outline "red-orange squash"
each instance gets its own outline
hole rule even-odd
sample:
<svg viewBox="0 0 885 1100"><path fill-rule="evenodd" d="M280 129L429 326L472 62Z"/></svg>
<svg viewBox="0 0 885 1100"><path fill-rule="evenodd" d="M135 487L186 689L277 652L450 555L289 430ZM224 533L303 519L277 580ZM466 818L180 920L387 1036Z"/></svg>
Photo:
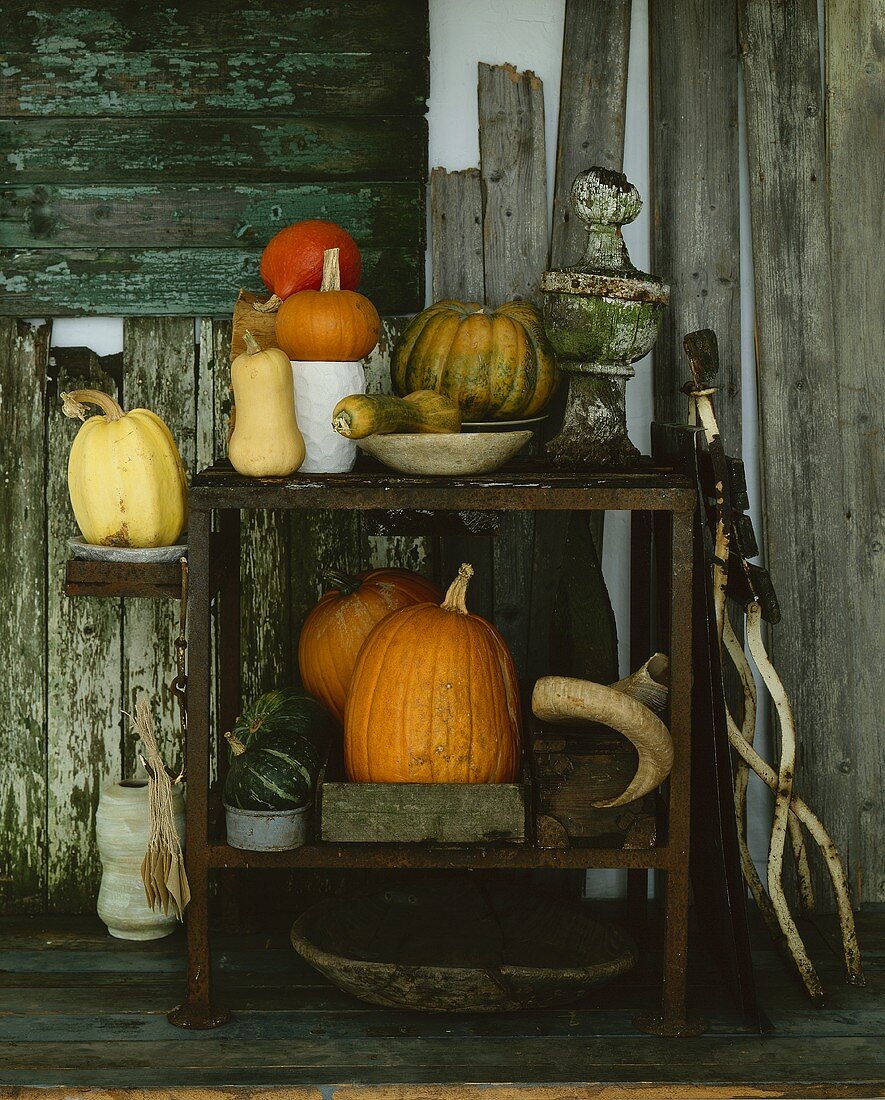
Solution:
<svg viewBox="0 0 885 1100"><path fill-rule="evenodd" d="M322 280L324 252L331 248L339 248L341 285L347 289L355 289L359 283L361 271L361 257L355 241L347 231L334 223L322 220L312 219L298 222L279 231L265 246L260 263L260 275L265 285L277 299L284 300L293 294L308 289L318 290Z"/></svg>
<svg viewBox="0 0 885 1100"><path fill-rule="evenodd" d="M372 629L391 612L424 602L438 602L442 592L432 581L412 571L390 568L364 572L355 577L333 572L327 575L327 583L332 585L308 615L301 630L298 652L300 674L305 689L318 698L339 721L343 720L346 695L360 648Z"/></svg>
<svg viewBox="0 0 885 1100"><path fill-rule="evenodd" d="M345 765L350 780L364 782L426 782L487 783L511 782L518 774L521 749L521 723L518 684L512 657L501 634L486 620L467 611L465 599L472 568L463 564L441 605L425 604L406 608L387 617L374 628L361 649L351 681L345 712Z"/></svg>
<svg viewBox="0 0 885 1100"><path fill-rule="evenodd" d="M377 344L380 334L380 318L373 304L367 297L352 290L341 290L338 248L332 248L325 253L322 283L319 290L303 290L287 298L280 307L276 317L275 336L277 344L292 360L314 362L346 362L360 360L369 354Z"/></svg>

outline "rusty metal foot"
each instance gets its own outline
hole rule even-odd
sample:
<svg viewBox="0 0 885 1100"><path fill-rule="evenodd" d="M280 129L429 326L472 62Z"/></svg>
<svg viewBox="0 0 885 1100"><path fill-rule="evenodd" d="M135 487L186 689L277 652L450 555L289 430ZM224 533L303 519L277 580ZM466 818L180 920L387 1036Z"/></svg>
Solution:
<svg viewBox="0 0 885 1100"><path fill-rule="evenodd" d="M675 1038L689 1038L699 1036L708 1030L708 1023L704 1018L696 1016L689 1016L668 1020L661 1014L646 1013L636 1016L633 1021L634 1027L646 1033L662 1037Z"/></svg>
<svg viewBox="0 0 885 1100"><path fill-rule="evenodd" d="M190 1002L186 1001L166 1014L168 1021L173 1025L182 1029L195 1030L206 1030L213 1029L226 1023L231 1019L229 1010L216 1007L210 1004L202 1002Z"/></svg>

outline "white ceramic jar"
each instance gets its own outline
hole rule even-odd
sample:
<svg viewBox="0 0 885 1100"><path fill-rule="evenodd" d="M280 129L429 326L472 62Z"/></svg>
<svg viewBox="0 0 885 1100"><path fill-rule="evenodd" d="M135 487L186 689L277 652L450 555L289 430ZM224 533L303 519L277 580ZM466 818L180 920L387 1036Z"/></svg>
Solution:
<svg viewBox="0 0 885 1100"><path fill-rule="evenodd" d="M163 937L171 933L178 922L172 914L164 915L162 910L151 910L147 903L140 870L146 849L149 832L149 801L147 780L128 780L121 783L112 783L103 788L96 815L96 834L103 870L97 905L98 914L112 936L132 940L149 940ZM183 845L185 824L184 801L181 785L172 787L176 826Z"/></svg>
<svg viewBox="0 0 885 1100"><path fill-rule="evenodd" d="M365 371L361 362L326 362L292 361L297 423L305 441L306 457L300 469L301 473L330 473L347 472L353 468L357 453L356 444L337 433L332 427L332 412L341 399L352 394L365 392L366 384Z"/></svg>

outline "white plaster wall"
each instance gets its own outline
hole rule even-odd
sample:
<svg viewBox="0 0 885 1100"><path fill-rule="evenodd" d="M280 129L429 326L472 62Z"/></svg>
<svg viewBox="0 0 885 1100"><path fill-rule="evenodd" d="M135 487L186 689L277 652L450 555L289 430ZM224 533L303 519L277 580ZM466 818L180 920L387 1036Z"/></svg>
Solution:
<svg viewBox="0 0 885 1100"><path fill-rule="evenodd" d="M534 70L544 83L549 193L551 208L558 112L560 72L565 0L430 0L430 43L429 164L455 170L479 164L476 92L478 62L509 63ZM744 451L754 523L761 530L753 322L752 257L750 248L746 136L741 103L740 142L743 402L744 406ZM648 78L648 0L633 0L624 171L646 199L649 194ZM627 516L613 512L607 517L603 565L618 619L621 663L626 670L628 631ZM119 318L59 319L53 325L54 346L87 345L101 355L122 350L122 322ZM636 365L636 377L628 386L628 427L634 443L647 452L653 406L650 356ZM768 797L760 782L751 785L751 845L757 864L765 860L768 824ZM647 202L639 218L623 232L635 264L647 271L651 265L649 208ZM595 894L620 890L622 880L617 872L598 872L590 885Z"/></svg>

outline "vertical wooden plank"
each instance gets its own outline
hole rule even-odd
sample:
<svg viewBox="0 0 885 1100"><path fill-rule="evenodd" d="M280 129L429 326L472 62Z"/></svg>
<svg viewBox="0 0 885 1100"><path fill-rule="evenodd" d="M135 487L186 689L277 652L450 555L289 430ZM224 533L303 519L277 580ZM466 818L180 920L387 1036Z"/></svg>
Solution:
<svg viewBox="0 0 885 1100"><path fill-rule="evenodd" d="M799 777L804 796L827 823L855 881L859 843L856 768L858 746L853 693L845 670L853 668L853 628L849 616L847 522L843 505L843 471L839 379L834 364L834 343L817 11L814 0L770 3L766 0L741 0L739 10L747 115L757 331L757 359L763 474L766 559L783 608L783 622L771 631L771 650L795 710L801 746ZM815 867L815 889L824 906L831 900L825 874Z"/></svg>
<svg viewBox="0 0 885 1100"><path fill-rule="evenodd" d="M474 168L453 172L437 167L431 171L430 188L432 258L432 292L434 301L447 298L463 301L484 302L483 220L482 185L479 169Z"/></svg>
<svg viewBox="0 0 885 1100"><path fill-rule="evenodd" d="M48 583L47 602L47 787L48 909L63 912L81 912L93 909L102 872L94 833L94 815L103 784L123 779L121 754L122 702L122 600L68 598L64 592L65 564L69 556L68 539L78 533L70 505L67 483L67 457L80 424L62 416L58 393L82 387L98 388L117 397L123 357L118 355L100 359L87 348L55 349L50 361L54 381L47 410L47 461L46 474Z"/></svg>
<svg viewBox="0 0 885 1100"><path fill-rule="evenodd" d="M580 258L586 244L586 232L581 222L572 216L570 192L576 174L596 164L621 171L623 163L631 0L566 0L551 247L551 267L569 266ZM617 674L617 632L611 602L600 565L605 516L602 512L588 515L536 517L536 533L542 522L546 528L543 538L536 537L531 637L535 649L534 672L549 671L551 638L541 637L548 623L553 623L552 636L558 671L606 682L613 670ZM568 384L565 380L553 401L543 435L548 439L554 437L562 420ZM543 583L539 583L541 570L549 572Z"/></svg>
<svg viewBox="0 0 885 1100"><path fill-rule="evenodd" d="M482 179L486 197L483 226L485 302L495 306L518 296L538 301L538 283L546 264L548 251L547 202L543 86L537 75L529 71L519 73L512 65L494 66L479 64L479 138ZM518 671L523 675L527 669L534 537L534 516L512 511L501 515L498 534L493 540L494 620L508 642Z"/></svg>
<svg viewBox="0 0 885 1100"><path fill-rule="evenodd" d="M727 454L742 455L741 403L737 7L736 0L694 0L691 19L675 19L663 0L652 1L650 25L653 270L671 285L670 301L653 354L655 419L664 422L685 423L688 405L681 387L688 376L682 340L686 333L707 327L716 331L721 359L716 398L717 417ZM727 695L733 706L742 705L742 688L731 664L724 668ZM738 608L730 612L738 635L742 637L744 619Z"/></svg>
<svg viewBox="0 0 885 1100"><path fill-rule="evenodd" d="M479 135L481 170L486 199L483 223L485 301L493 307L518 297L539 301L538 283L548 257L547 204L543 84L532 71L519 72L511 65L495 66L479 63Z"/></svg>
<svg viewBox="0 0 885 1100"><path fill-rule="evenodd" d="M885 334L885 315L881 301L881 253L885 184L870 152L881 148L884 80L881 42L883 11L881 0L828 0L826 11L827 144L832 271L834 284L836 373L838 378L845 478L845 508L849 539L850 622L855 644L852 720L857 732L855 809L859 812L860 847L856 864L858 901L885 902L885 867L880 842L885 830L885 761L880 738L881 715L885 712L885 685L877 663L885 630L885 508L882 497L885 480L885 415L881 398L881 365Z"/></svg>
<svg viewBox="0 0 885 1100"><path fill-rule="evenodd" d="M432 295L434 302L445 298L485 302L483 240L483 205L481 176L478 168L449 173L444 168L434 168L431 174ZM489 619L493 614L493 567L492 540L485 536L447 536L439 540L439 576L444 587L454 578L461 562L468 561L474 566L475 574L470 586L470 609Z"/></svg>
<svg viewBox="0 0 885 1100"><path fill-rule="evenodd" d="M674 18L673 8L661 0L651 4L651 127L654 272L671 284L670 301L654 351L655 415L659 421L683 423L686 419L686 399L680 388L688 374L681 340L686 333L707 327L716 331L722 360L716 402L721 432L728 454L741 454L740 310L737 13L735 0L694 0L689 18Z"/></svg>
<svg viewBox="0 0 885 1100"><path fill-rule="evenodd" d="M626 109L627 72L630 29L630 0L566 0L564 33L551 247L551 267L571 266L581 257L586 241L586 230L572 215L569 199L572 182L579 172L596 165L622 171Z"/></svg>
<svg viewBox="0 0 885 1100"><path fill-rule="evenodd" d="M194 319L177 317L125 318L123 394L125 408L146 407L165 420L177 443L189 476L194 472L196 453L196 388ZM176 704L169 688L175 672L173 641L178 629L178 602L161 600L127 600L123 612L123 678L125 710L133 714L136 698L145 693L153 707L160 748L169 767L177 768L183 755ZM133 767L134 739L127 721L124 731L123 768L126 773Z"/></svg>
<svg viewBox="0 0 885 1100"><path fill-rule="evenodd" d="M4 716L4 747L0 761L0 912L41 911L46 901L46 811L45 732L46 618L44 405L50 326L0 318L0 412L3 424L0 442L0 628L3 674L0 678L0 711Z"/></svg>

